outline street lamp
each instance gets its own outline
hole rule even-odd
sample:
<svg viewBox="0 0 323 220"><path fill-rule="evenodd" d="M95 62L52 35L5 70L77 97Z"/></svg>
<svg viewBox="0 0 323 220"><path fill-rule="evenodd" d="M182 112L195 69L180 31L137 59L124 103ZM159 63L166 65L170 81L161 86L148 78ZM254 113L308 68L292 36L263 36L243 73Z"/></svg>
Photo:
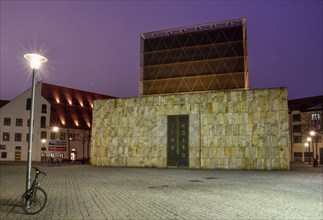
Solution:
<svg viewBox="0 0 323 220"><path fill-rule="evenodd" d="M316 167L318 162L317 159L318 161L318 152L317 145L316 136L315 138L316 132L314 131L310 131L310 136L312 136L312 141L313 155L313 159L314 163L313 161L313 166ZM316 144L316 155L314 160L314 144L313 140L315 140Z"/></svg>
<svg viewBox="0 0 323 220"><path fill-rule="evenodd" d="M28 150L27 163L27 167L26 188L27 191L30 188L31 184L31 177L32 149L33 136L34 114L35 94L35 75L36 71L40 68L41 63L47 62L47 58L43 56L36 54L25 54L24 57L26 59L30 62L30 66L32 70L32 84L31 105L30 118L29 135Z"/></svg>
<svg viewBox="0 0 323 220"><path fill-rule="evenodd" d="M42 147L41 151L42 149L41 160L43 163L45 161L46 163L45 152L44 154L45 149L44 144L46 143L46 139L42 139Z"/></svg>
<svg viewBox="0 0 323 220"><path fill-rule="evenodd" d="M310 153L310 144L311 138L309 137L307 137L307 143L306 142L305 147L307 144L308 149L308 154L309 166L311 164Z"/></svg>
<svg viewBox="0 0 323 220"><path fill-rule="evenodd" d="M57 126L54 126L53 128L53 132L55 132L55 140L58 139L56 138L57 134L57 133L59 129ZM55 141L54 148L54 160L55 158L56 154L55 156L56 152L56 144L57 144Z"/></svg>

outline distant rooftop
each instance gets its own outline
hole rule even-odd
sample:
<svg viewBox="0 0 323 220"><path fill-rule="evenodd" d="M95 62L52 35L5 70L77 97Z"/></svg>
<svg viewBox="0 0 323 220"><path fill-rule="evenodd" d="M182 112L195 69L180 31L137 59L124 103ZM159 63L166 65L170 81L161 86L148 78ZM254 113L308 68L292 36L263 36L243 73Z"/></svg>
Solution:
<svg viewBox="0 0 323 220"><path fill-rule="evenodd" d="M116 98L114 97L75 89L44 83L42 83L42 88L41 95L51 104L51 108L50 125L53 126L65 127L83 129L90 129L92 121L92 114L93 102L94 100L103 99Z"/></svg>
<svg viewBox="0 0 323 220"><path fill-rule="evenodd" d="M0 108L4 106L5 105L11 101L7 100L0 100Z"/></svg>
<svg viewBox="0 0 323 220"><path fill-rule="evenodd" d="M322 110L323 108L323 96L313 96L315 97L310 97L297 99L289 100L288 103L289 110L293 110L308 111Z"/></svg>

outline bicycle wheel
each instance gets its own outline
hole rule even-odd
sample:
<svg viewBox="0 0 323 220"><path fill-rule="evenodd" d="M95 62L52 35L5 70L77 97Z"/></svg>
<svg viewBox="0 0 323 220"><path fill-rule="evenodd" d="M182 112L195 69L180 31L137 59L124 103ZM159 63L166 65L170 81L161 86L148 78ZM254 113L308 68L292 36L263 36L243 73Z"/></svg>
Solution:
<svg viewBox="0 0 323 220"><path fill-rule="evenodd" d="M35 187L35 191L34 196L33 198L33 189L30 189L26 191L22 197L22 205L23 211L27 214L35 214L39 212L43 209L46 204L47 200L47 195L45 191L41 188L39 187Z"/></svg>

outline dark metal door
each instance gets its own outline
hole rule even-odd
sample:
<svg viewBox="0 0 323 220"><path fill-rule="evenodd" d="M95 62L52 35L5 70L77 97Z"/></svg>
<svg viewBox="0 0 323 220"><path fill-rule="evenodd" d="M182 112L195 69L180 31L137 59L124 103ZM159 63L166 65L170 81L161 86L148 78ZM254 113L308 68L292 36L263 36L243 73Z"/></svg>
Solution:
<svg viewBox="0 0 323 220"><path fill-rule="evenodd" d="M319 155L320 159L320 164L323 164L323 148L320 148L319 152L320 150L320 157Z"/></svg>
<svg viewBox="0 0 323 220"><path fill-rule="evenodd" d="M168 116L168 129L167 162L167 166L180 167L188 167L189 165L188 141L189 139L189 116L187 115L178 115L174 116Z"/></svg>

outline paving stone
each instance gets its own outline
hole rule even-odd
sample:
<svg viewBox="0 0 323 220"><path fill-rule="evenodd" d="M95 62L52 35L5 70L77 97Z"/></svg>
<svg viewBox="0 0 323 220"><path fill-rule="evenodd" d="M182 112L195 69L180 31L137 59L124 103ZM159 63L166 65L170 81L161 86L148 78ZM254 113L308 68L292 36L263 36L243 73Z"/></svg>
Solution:
<svg viewBox="0 0 323 220"><path fill-rule="evenodd" d="M25 165L5 164L0 164L0 219L152 219L323 219L322 192L323 177L322 167L314 168L305 167L289 171L257 171L223 170L169 169L145 168L121 168L99 167L84 165L64 165L60 167L49 167L39 164L39 168L47 173L46 177L41 180L41 187L48 193L48 203L40 213L30 216L23 213L20 200L25 188L26 169Z"/></svg>

